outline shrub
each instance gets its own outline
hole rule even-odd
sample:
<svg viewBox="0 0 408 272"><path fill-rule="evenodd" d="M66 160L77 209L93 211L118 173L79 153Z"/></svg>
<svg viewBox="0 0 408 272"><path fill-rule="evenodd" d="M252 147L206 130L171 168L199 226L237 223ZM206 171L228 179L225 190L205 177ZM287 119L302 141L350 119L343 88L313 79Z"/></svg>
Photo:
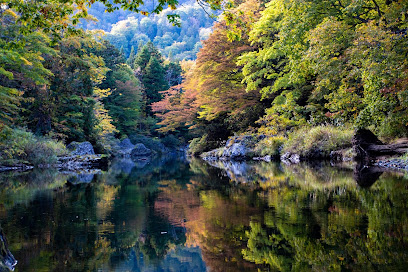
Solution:
<svg viewBox="0 0 408 272"><path fill-rule="evenodd" d="M329 157L331 151L352 147L351 141L353 136L353 130L344 127L326 126L321 125L316 127L303 127L289 134L289 137L287 141L284 145L283 151L295 154L299 154L301 157L320 158Z"/></svg>
<svg viewBox="0 0 408 272"><path fill-rule="evenodd" d="M119 148L119 146L120 140L114 137L113 134L105 134L107 135L99 136L96 142L93 146L94 146L94 149L97 154L104 154L111 155L116 154L116 153Z"/></svg>
<svg viewBox="0 0 408 272"><path fill-rule="evenodd" d="M157 138L148 137L143 135L133 135L129 137L129 138L133 144L143 143L141 144L143 144L148 148L154 152L152 153L157 153L162 154L167 152L167 150L163 143Z"/></svg>
<svg viewBox="0 0 408 272"><path fill-rule="evenodd" d="M171 134L169 134L162 138L161 141L165 146L170 148L174 148L180 145L180 142L178 138Z"/></svg>
<svg viewBox="0 0 408 272"><path fill-rule="evenodd" d="M149 137L142 135L131 135L129 138L133 144L136 144L141 143L145 145L148 148L152 150L156 150L158 145L160 144L160 141L158 139Z"/></svg>
<svg viewBox="0 0 408 272"><path fill-rule="evenodd" d="M68 153L63 143L55 140L36 136L29 132L22 129L8 129L2 132L2 140L0 146L0 160L4 163L8 164L23 163L29 163L35 166L43 164L52 164L57 162L57 156L64 155Z"/></svg>
<svg viewBox="0 0 408 272"><path fill-rule="evenodd" d="M271 155L269 156L275 157L279 156L284 144L286 140L284 137L280 136L276 136L272 137L268 137L264 139L263 139L257 143L254 149L255 156L262 156Z"/></svg>
<svg viewBox="0 0 408 272"><path fill-rule="evenodd" d="M212 147L208 141L207 140L207 136L206 134L199 138L195 138L191 141L189 145L188 152L191 155L197 155L210 150Z"/></svg>

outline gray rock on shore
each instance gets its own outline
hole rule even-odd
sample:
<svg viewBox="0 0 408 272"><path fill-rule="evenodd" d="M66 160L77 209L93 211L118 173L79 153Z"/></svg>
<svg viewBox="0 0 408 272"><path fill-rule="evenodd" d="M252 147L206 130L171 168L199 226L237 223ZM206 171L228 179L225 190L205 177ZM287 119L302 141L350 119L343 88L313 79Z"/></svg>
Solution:
<svg viewBox="0 0 408 272"><path fill-rule="evenodd" d="M68 170L72 171L82 169L87 169L92 168L99 165L105 161L105 164L107 159L101 155L72 155L70 156L59 157L58 159L58 163L53 167L56 167L60 169Z"/></svg>
<svg viewBox="0 0 408 272"><path fill-rule="evenodd" d="M283 163L288 164L296 164L300 162L300 156L298 154L294 154L287 152L280 157L280 158Z"/></svg>
<svg viewBox="0 0 408 272"><path fill-rule="evenodd" d="M94 148L90 142L72 142L66 147L70 151L70 155L59 157L57 164L53 166L60 169L72 171L84 169L89 169L102 164L107 163L107 158L104 156L95 154Z"/></svg>
<svg viewBox="0 0 408 272"><path fill-rule="evenodd" d="M246 160L252 158L255 145L259 138L249 135L243 136L236 136L231 138L226 142L225 146L202 154L201 157L205 160L209 161L220 160L237 160L235 161Z"/></svg>
<svg viewBox="0 0 408 272"><path fill-rule="evenodd" d="M403 170L408 171L408 160L399 158L391 158L387 159L384 159L376 161L373 165L378 166L385 168L395 169L399 170Z"/></svg>
<svg viewBox="0 0 408 272"><path fill-rule="evenodd" d="M132 144L129 138L127 138L123 140L118 144L118 149L117 151L118 155L123 156L129 156L132 152L132 151L135 147L136 146Z"/></svg>
<svg viewBox="0 0 408 272"><path fill-rule="evenodd" d="M252 136L244 136L242 137L234 137L228 140L225 147L223 154L222 152L222 157L224 157L232 159L243 159L247 158L249 152L254 145L253 138Z"/></svg>
<svg viewBox="0 0 408 272"><path fill-rule="evenodd" d="M70 151L71 155L76 156L91 155L95 155L94 149L91 143L89 142L75 142L75 141L66 146L69 151Z"/></svg>
<svg viewBox="0 0 408 272"><path fill-rule="evenodd" d="M152 153L152 151L143 144L141 143L137 143L139 144L136 144L131 152L131 157L134 158L143 157L147 157L151 155Z"/></svg>

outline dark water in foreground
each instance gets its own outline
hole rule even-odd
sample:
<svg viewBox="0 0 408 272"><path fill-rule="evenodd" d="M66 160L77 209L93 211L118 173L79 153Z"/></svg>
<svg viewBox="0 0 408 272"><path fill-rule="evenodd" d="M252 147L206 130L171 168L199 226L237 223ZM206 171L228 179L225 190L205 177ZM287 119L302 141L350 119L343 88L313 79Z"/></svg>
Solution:
<svg viewBox="0 0 408 272"><path fill-rule="evenodd" d="M323 165L313 166L304 165L288 166L271 163L241 164L218 164L211 166L195 159L189 163L177 158L168 158L146 164L124 161L113 164L109 171L76 176L49 171L24 174L3 174L0 178L0 205L1 243L0 272L12 268L12 254L18 262L14 271L259 271L356 271L407 271L408 261L408 179L401 174L375 173L359 186L350 167L337 168ZM8 247L4 242L4 236L8 241Z"/></svg>

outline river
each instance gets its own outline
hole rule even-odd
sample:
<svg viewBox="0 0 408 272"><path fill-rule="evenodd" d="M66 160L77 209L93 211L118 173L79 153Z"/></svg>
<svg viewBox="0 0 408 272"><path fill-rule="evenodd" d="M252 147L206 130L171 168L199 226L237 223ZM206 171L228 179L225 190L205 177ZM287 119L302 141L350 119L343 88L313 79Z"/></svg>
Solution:
<svg viewBox="0 0 408 272"><path fill-rule="evenodd" d="M406 271L408 264L408 178L405 174L388 172L372 174L362 184L356 177L353 167L348 165L334 166L324 163L312 165L303 164L291 166L277 163L208 163L195 159L188 161L178 156L134 163L128 160L115 161L107 170L77 174L63 173L51 170L22 173L3 173L0 177L0 218L2 246L0 264L0 271L137 271L379 271Z"/></svg>

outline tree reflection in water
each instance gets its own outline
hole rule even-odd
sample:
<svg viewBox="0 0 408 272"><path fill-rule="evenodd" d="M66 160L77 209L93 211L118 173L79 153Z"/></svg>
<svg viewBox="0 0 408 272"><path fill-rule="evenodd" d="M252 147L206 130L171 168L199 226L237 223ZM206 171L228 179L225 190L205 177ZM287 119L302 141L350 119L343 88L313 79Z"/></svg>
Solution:
<svg viewBox="0 0 408 272"><path fill-rule="evenodd" d="M407 263L407 180L399 174L384 173L370 186L355 181L356 171L346 166L336 167L324 164L287 166L273 163L238 163L216 162L211 166L197 159L188 162L174 157L152 161L143 166L128 161L116 162L106 171L89 175L60 174L54 171L36 172L15 175L7 174L0 177L0 221L9 241L9 249L18 261L17 271L245 271L364 270L373 271L403 270Z"/></svg>

